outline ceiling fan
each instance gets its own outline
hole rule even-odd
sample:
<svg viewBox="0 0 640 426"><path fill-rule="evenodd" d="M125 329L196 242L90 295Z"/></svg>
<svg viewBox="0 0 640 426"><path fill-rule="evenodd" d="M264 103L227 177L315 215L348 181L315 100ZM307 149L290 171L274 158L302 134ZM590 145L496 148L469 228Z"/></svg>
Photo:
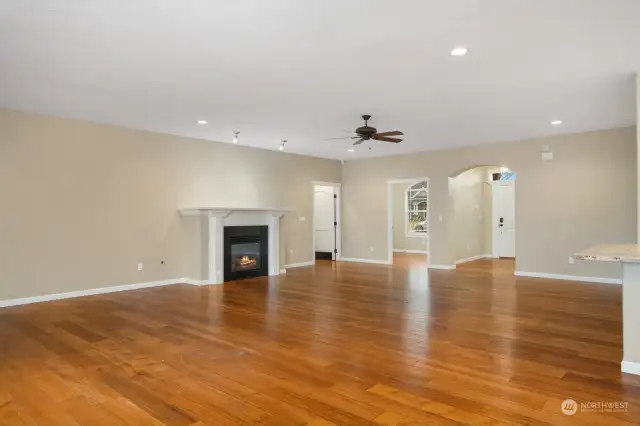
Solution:
<svg viewBox="0 0 640 426"><path fill-rule="evenodd" d="M402 142L402 139L393 137L391 136L399 136L404 135L403 132L395 130L395 131L384 132L378 133L377 129L368 125L368 121L371 117L371 115L363 115L362 118L365 122L364 126L358 128L353 132L354 136L330 138L324 140L355 139L354 145L358 145L369 140L376 140L386 142L397 143Z"/></svg>

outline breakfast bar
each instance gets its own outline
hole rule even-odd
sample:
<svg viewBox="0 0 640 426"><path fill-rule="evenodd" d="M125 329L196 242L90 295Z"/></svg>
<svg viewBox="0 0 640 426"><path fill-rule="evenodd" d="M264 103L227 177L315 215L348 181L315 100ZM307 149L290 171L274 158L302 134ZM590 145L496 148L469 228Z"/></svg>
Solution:
<svg viewBox="0 0 640 426"><path fill-rule="evenodd" d="M640 259L640 244L618 244L608 245L604 244L592 247L573 254L573 258L577 260L590 261L615 262L622 264L623 322L623 359L621 367L623 372L640 375L640 305Z"/></svg>

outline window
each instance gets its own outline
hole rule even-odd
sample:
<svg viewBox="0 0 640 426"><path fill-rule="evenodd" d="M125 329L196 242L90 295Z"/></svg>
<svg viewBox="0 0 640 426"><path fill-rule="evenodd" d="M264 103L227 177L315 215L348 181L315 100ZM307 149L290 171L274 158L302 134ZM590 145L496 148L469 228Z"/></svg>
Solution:
<svg viewBox="0 0 640 426"><path fill-rule="evenodd" d="M502 172L500 173L493 173L492 176L492 180L495 181L511 181L516 179L516 174L512 172Z"/></svg>
<svg viewBox="0 0 640 426"><path fill-rule="evenodd" d="M423 181L410 186L406 193L406 235L412 237L427 237L428 233L428 181Z"/></svg>

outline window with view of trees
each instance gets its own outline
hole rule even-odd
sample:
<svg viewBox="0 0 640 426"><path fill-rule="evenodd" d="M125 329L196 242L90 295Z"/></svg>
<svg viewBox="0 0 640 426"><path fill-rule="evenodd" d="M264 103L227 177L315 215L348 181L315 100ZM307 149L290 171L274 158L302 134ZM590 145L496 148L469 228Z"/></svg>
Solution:
<svg viewBox="0 0 640 426"><path fill-rule="evenodd" d="M426 237L428 232L428 184L425 180L410 186L406 193L406 210L407 236Z"/></svg>

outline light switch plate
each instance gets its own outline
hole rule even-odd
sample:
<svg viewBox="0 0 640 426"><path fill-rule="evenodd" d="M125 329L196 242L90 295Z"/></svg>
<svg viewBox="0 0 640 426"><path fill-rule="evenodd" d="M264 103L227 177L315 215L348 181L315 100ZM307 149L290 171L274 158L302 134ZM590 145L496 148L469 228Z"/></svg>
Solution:
<svg viewBox="0 0 640 426"><path fill-rule="evenodd" d="M548 162L553 160L553 152L543 152L541 155L542 161Z"/></svg>

